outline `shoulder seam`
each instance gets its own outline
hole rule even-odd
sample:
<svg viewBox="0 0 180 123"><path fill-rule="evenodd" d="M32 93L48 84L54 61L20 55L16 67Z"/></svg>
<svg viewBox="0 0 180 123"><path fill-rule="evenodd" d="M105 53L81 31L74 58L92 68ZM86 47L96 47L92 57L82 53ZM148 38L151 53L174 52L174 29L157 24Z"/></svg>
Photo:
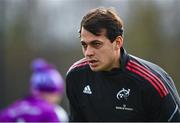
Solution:
<svg viewBox="0 0 180 123"><path fill-rule="evenodd" d="M71 66L67 72L67 74L72 70L78 67L81 67L86 65L87 64L89 63L87 62L86 58L82 58L84 59L80 59L80 60L76 62L72 65Z"/></svg>

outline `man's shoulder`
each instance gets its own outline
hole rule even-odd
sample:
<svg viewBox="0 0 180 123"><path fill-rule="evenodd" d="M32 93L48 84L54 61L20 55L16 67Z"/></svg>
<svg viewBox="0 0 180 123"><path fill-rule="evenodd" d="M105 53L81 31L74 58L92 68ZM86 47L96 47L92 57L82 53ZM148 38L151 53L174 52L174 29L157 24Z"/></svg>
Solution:
<svg viewBox="0 0 180 123"><path fill-rule="evenodd" d="M130 55L130 58L127 63L126 69L135 77L142 81L144 86L145 88L145 86L154 90L162 97L166 96L169 93L165 83L166 83L164 79L164 75L165 71L160 67L157 65L153 63L137 57Z"/></svg>
<svg viewBox="0 0 180 123"><path fill-rule="evenodd" d="M67 74L71 73L73 71L79 71L83 69L86 69L88 65L88 62L86 58L83 58L73 63L70 67L67 72Z"/></svg>
<svg viewBox="0 0 180 123"><path fill-rule="evenodd" d="M141 58L131 55L130 56L130 62L133 62L138 64L144 67L149 71L155 73L153 74L160 73L166 73L166 71L158 65L154 63Z"/></svg>

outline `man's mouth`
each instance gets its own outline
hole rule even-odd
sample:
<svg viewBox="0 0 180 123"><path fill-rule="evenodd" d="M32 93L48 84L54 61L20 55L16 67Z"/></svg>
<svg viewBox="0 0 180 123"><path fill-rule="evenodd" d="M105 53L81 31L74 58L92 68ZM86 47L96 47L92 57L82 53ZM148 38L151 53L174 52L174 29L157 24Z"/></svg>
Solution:
<svg viewBox="0 0 180 123"><path fill-rule="evenodd" d="M93 63L97 62L97 60L89 60L89 63Z"/></svg>
<svg viewBox="0 0 180 123"><path fill-rule="evenodd" d="M98 60L88 60L90 66L94 67L97 66Z"/></svg>

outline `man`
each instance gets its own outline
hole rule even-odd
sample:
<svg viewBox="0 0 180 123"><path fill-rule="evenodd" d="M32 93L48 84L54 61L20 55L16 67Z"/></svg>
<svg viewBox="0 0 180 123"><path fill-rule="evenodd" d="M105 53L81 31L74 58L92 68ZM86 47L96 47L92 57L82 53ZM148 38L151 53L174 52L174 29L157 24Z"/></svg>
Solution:
<svg viewBox="0 0 180 123"><path fill-rule="evenodd" d="M33 73L31 79L31 86L30 91L31 89L31 94L28 96L22 99L18 100L7 108L0 112L0 121L3 122L67 122L68 118L67 114L63 108L58 105L58 102L62 100L61 99L63 95L64 87L64 81L60 74L52 65L48 63L43 59L37 59L32 62Z"/></svg>
<svg viewBox="0 0 180 123"><path fill-rule="evenodd" d="M88 12L82 19L79 33L82 46L83 53L85 57L72 65L67 73L66 81L67 83L67 95L70 103L71 119L73 121L143 121L180 121L180 114L179 110L180 102L178 94L173 81L169 75L161 68L154 64L131 55L127 54L123 46L123 22L113 9L105 8L97 8Z"/></svg>

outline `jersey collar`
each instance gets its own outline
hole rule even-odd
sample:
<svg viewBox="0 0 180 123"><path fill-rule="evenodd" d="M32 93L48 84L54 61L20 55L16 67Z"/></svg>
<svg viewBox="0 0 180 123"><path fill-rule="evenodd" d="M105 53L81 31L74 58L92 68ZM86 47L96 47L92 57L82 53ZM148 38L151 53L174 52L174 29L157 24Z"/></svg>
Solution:
<svg viewBox="0 0 180 123"><path fill-rule="evenodd" d="M120 69L124 70L125 69L125 65L126 65L128 59L128 55L126 51L122 46L120 51L121 53L120 52L121 56L119 60L120 62Z"/></svg>

